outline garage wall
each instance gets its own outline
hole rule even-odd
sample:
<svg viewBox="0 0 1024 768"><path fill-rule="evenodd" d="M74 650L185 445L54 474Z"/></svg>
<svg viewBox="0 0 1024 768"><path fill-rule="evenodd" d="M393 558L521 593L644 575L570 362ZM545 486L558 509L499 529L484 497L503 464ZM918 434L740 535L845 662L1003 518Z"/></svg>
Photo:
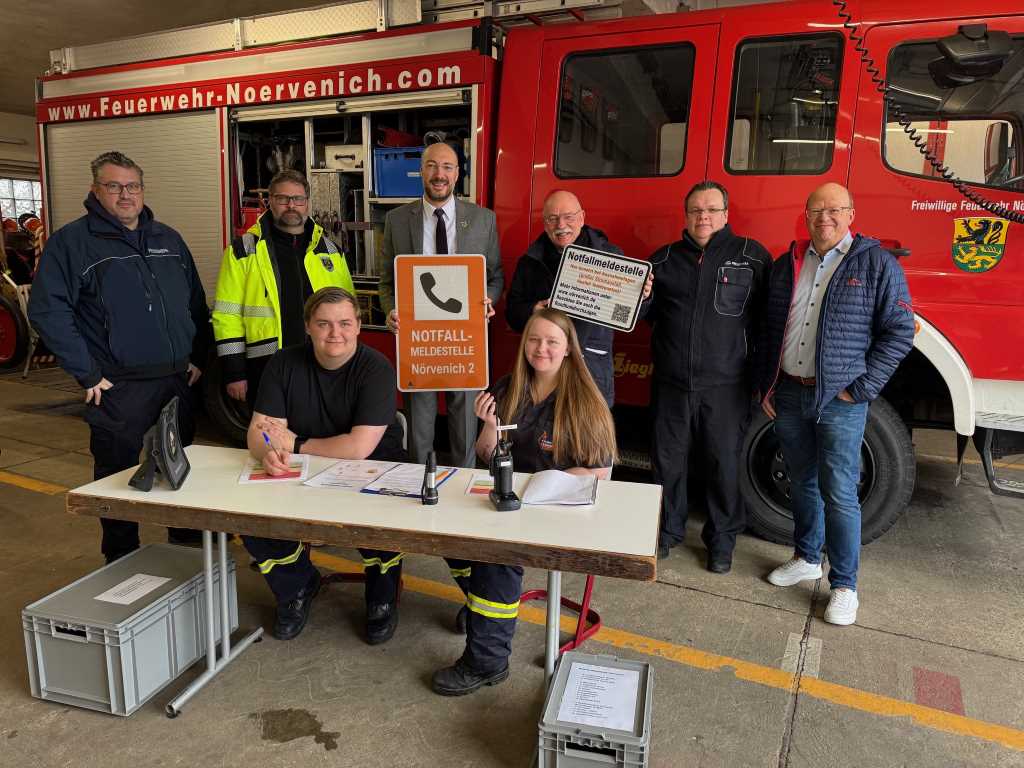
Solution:
<svg viewBox="0 0 1024 768"><path fill-rule="evenodd" d="M0 177L20 178L38 180L39 176L35 117L0 111Z"/></svg>
<svg viewBox="0 0 1024 768"><path fill-rule="evenodd" d="M175 228L184 238L194 257L209 300L212 301L223 248L222 232L221 161L217 115L213 110L183 114L48 125L46 129L46 163L48 208L51 231L82 215L83 203L92 181L90 162L101 153L114 150L124 153L144 170L145 200L158 220Z"/></svg>

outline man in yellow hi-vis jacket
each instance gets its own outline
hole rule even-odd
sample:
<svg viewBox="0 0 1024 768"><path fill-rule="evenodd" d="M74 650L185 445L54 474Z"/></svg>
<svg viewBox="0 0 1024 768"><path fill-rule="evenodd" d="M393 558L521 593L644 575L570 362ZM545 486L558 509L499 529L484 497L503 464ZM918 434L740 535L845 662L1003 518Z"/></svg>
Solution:
<svg viewBox="0 0 1024 768"><path fill-rule="evenodd" d="M218 356L228 394L236 400L254 402L264 367L273 353L279 349L304 342L306 335L303 319L303 306L309 296L323 287L340 287L354 295L354 287L345 258L339 249L309 217L309 184L304 175L295 170L284 170L275 175L269 186L270 208L246 234L234 240L225 252L218 279L212 320Z"/></svg>

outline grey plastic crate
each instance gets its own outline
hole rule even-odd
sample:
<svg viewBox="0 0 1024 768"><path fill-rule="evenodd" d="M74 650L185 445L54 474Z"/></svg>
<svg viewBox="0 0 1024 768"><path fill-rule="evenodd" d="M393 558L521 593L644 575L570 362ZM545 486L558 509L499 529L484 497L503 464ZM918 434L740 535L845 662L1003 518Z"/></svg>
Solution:
<svg viewBox="0 0 1024 768"><path fill-rule="evenodd" d="M31 692L35 697L124 716L132 713L206 653L205 587L202 550L166 544L153 544L138 550L86 576L23 609L22 616ZM139 573L171 579L127 606L94 600L97 596ZM229 617L232 631L238 627L235 562L228 556ZM214 555L214 601L217 635L220 639L220 576L216 551Z"/></svg>
<svg viewBox="0 0 1024 768"><path fill-rule="evenodd" d="M538 760L539 768L599 768L604 765L626 768L644 768L648 765L651 728L653 687L653 671L649 663L619 659L615 656L586 654L571 650L562 655L546 699L542 717L539 723ZM639 682L632 731L612 729L600 730L593 726L557 720L557 716L565 692L569 671L574 663L619 669L639 671Z"/></svg>

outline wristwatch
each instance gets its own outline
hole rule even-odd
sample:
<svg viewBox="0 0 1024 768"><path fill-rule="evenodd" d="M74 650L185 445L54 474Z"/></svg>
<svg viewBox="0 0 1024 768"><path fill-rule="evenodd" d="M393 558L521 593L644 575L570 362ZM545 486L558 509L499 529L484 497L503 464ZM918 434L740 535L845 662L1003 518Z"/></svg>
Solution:
<svg viewBox="0 0 1024 768"><path fill-rule="evenodd" d="M308 437L297 436L294 440L293 449L292 453L296 454L300 454L302 445L308 440Z"/></svg>

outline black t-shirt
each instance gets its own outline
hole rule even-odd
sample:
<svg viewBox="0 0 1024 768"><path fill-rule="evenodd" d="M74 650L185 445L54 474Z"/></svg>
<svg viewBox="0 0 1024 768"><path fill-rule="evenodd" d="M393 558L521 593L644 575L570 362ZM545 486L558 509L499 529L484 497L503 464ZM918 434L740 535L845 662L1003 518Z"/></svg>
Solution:
<svg viewBox="0 0 1024 768"><path fill-rule="evenodd" d="M572 467L587 466L577 459L561 465L555 462L554 445L554 414L557 391L554 391L540 403L536 404L528 397L525 405L516 416L515 422L517 426L511 433L513 463L516 471L533 473L550 469L566 470ZM506 375L497 381L490 390L499 406L506 395L510 377ZM611 465L611 461L596 466L602 467Z"/></svg>
<svg viewBox="0 0 1024 768"><path fill-rule="evenodd" d="M404 460L401 429L396 420L396 404L397 388L395 372L387 358L372 348L359 344L353 357L339 369L332 371L324 369L316 360L311 343L281 349L272 356L263 374L255 404L255 410L268 416L287 419L289 429L296 434L308 438L329 438L348 433L356 426L388 426L376 449L367 458L381 460Z"/></svg>

